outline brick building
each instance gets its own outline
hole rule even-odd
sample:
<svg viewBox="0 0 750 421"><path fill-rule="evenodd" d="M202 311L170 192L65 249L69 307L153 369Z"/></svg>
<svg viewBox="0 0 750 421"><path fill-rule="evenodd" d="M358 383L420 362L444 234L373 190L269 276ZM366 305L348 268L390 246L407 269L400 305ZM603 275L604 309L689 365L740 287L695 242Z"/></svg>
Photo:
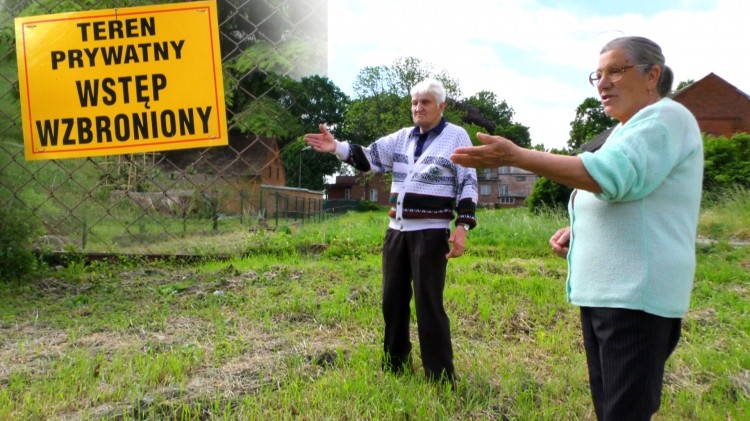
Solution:
<svg viewBox="0 0 750 421"><path fill-rule="evenodd" d="M477 174L479 185L479 205L485 207L504 208L525 206L525 199L529 196L538 176L525 170L514 167L505 166L496 168L477 169Z"/></svg>
<svg viewBox="0 0 750 421"><path fill-rule="evenodd" d="M293 206L297 201L323 200L323 192L317 192L304 189L286 188L285 168L280 156L280 150L276 139L262 136L238 134L230 134L227 147L215 147L204 149L190 149L165 152L160 165L163 171L170 174L174 186L181 188L182 193L191 197L197 195L210 195L217 199L222 212L229 214L247 213L256 214L264 210L276 209L275 198L284 196L284 205Z"/></svg>
<svg viewBox="0 0 750 421"><path fill-rule="evenodd" d="M525 206L525 200L530 193L537 178L539 178L534 174L516 167L501 167L489 169L478 169L477 173L479 185L479 206L500 208ZM365 174L358 173L354 176L338 176L335 183L327 186L327 200L366 200L384 206L389 205L390 183L381 173Z"/></svg>
<svg viewBox="0 0 750 421"><path fill-rule="evenodd" d="M714 73L710 73L703 78L672 94L672 99L682 104L692 112L698 121L701 131L709 135L730 137L737 133L750 132L750 97L746 94Z"/></svg>
<svg viewBox="0 0 750 421"><path fill-rule="evenodd" d="M381 173L366 174L358 173L353 176L337 176L334 184L327 185L327 200L366 200L382 206L389 206L390 184Z"/></svg>

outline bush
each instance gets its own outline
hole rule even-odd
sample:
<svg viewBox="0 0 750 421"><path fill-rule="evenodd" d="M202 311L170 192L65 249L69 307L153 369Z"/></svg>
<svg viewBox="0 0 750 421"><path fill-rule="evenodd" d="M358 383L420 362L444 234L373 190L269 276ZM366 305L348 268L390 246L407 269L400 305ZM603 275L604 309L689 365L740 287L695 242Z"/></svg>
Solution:
<svg viewBox="0 0 750 421"><path fill-rule="evenodd" d="M543 177L539 177L534 185L531 193L526 200L527 208L536 213L552 210L558 210L567 211L567 204L573 189L567 186L558 183Z"/></svg>
<svg viewBox="0 0 750 421"><path fill-rule="evenodd" d="M367 212L377 210L381 209L380 208L380 206L376 203L370 201L364 200L362 200L357 203L355 210L359 212Z"/></svg>
<svg viewBox="0 0 750 421"><path fill-rule="evenodd" d="M39 226L34 223L36 219L32 217L31 212L17 205L12 207L10 202L0 202L0 221L4 221L0 226L0 280L5 281L15 280L33 272L37 265L37 260L32 250L33 239L39 231Z"/></svg>
<svg viewBox="0 0 750 421"><path fill-rule="evenodd" d="M567 207L568 201L573 190L572 188L543 177L539 177L535 183L530 194L526 200L527 209L537 214L549 211L567 211ZM569 155L569 151L552 149L550 153L561 155Z"/></svg>
<svg viewBox="0 0 750 421"><path fill-rule="evenodd" d="M211 219L216 217L220 210L220 203L218 195L216 192L213 193L197 192L192 196L191 205L189 209L189 214L194 217L201 219Z"/></svg>
<svg viewBox="0 0 750 421"><path fill-rule="evenodd" d="M703 185L705 193L712 193L722 195L724 191L731 190L737 187L750 188L750 135L743 133L732 136L733 138L704 136L704 149L705 161Z"/></svg>

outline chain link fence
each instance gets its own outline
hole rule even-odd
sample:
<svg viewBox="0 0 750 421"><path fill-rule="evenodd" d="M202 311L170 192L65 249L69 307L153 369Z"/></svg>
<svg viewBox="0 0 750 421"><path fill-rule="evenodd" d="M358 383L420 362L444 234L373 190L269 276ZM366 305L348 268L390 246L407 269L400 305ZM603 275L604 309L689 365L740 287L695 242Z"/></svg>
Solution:
<svg viewBox="0 0 750 421"><path fill-rule="evenodd" d="M288 83L310 75L324 75L326 71L327 0L221 0L217 2L224 84L227 98L228 146L140 154L25 162L14 32L14 18L54 13L128 7L169 2L114 0L2 0L0 18L0 182L0 204L29 216L40 229L39 246L50 251L68 251L90 253L180 254L190 249L189 244L226 233L255 232L287 225L321 220L329 213L321 190L301 188L302 154L299 144L300 125L295 122L305 114ZM284 151L298 165L284 165Z"/></svg>

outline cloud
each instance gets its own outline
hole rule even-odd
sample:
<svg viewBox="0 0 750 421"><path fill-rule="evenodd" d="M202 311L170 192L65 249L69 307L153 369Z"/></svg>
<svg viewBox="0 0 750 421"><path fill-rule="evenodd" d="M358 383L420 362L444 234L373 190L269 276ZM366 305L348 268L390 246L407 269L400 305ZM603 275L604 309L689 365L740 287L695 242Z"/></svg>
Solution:
<svg viewBox="0 0 750 421"><path fill-rule="evenodd" d="M750 15L750 2L719 1L709 4L692 1L670 3L659 12L638 14L638 10L612 16L569 6L548 7L534 1L495 1L485 0L461 3L453 1L393 0L369 1L329 0L329 76L345 92L352 94L352 84L358 72L365 66L391 65L399 57L413 56L458 79L466 97L484 89L494 92L514 109L516 121L530 127L533 143L544 143L546 147L562 147L566 144L576 107L587 97L596 96L595 90L588 84L587 75L597 66L599 49L610 39L624 35L643 35L662 45L668 64L675 72L675 83L689 79L698 80L712 71L747 93L750 88L746 40L743 20Z"/></svg>

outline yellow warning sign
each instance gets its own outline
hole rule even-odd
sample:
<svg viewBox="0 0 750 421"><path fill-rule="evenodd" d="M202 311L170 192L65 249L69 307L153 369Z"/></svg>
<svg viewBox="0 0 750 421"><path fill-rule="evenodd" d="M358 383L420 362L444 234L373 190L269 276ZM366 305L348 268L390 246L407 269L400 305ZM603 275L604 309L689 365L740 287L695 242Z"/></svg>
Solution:
<svg viewBox="0 0 750 421"><path fill-rule="evenodd" d="M26 160L54 159L136 153L224 145L228 143L216 4L213 0L187 3L70 13L18 18L15 22L25 153Z"/></svg>

